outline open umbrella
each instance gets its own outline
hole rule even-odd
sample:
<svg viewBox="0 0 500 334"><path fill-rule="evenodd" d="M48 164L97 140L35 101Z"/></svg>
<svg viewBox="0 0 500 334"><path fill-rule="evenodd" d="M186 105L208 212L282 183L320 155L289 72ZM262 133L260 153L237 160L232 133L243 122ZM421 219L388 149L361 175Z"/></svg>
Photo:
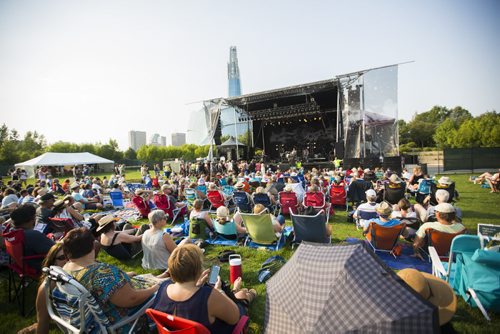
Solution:
<svg viewBox="0 0 500 334"><path fill-rule="evenodd" d="M350 332L375 333L431 333L439 330L437 310L433 305L424 300L402 281L387 267L363 244L340 246L309 244L301 244L289 261L266 284L266 309L264 325L264 333L345 333Z"/></svg>

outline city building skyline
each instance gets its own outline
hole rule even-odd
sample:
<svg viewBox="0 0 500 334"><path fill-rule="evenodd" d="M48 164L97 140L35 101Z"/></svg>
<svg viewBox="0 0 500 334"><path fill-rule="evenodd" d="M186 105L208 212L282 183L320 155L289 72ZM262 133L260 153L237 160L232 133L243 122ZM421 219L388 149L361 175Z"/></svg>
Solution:
<svg viewBox="0 0 500 334"><path fill-rule="evenodd" d="M230 46L230 56L228 64L228 97L232 97L241 95L241 91L240 72L238 62L237 54L237 50L236 46Z"/></svg>
<svg viewBox="0 0 500 334"><path fill-rule="evenodd" d="M136 151L141 147L145 145L146 145L146 132L144 131L136 131L133 130L129 131L129 147Z"/></svg>
<svg viewBox="0 0 500 334"><path fill-rule="evenodd" d="M185 144L186 144L186 133L172 133L171 137L172 141L172 146L181 146Z"/></svg>

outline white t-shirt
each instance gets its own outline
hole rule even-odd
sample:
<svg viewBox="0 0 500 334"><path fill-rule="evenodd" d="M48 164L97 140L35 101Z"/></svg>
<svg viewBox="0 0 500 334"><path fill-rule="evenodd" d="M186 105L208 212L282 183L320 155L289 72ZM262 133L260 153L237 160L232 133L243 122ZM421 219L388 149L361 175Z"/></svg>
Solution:
<svg viewBox="0 0 500 334"><path fill-rule="evenodd" d="M143 233L141 242L143 251L142 266L145 269L160 269L164 270L168 268L168 259L171 253L168 251L162 238L164 232L150 229Z"/></svg>

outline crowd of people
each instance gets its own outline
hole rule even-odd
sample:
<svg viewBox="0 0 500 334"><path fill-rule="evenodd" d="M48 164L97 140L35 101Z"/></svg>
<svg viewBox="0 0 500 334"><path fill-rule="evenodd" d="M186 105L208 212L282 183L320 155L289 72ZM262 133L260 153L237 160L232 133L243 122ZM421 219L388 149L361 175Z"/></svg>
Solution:
<svg viewBox="0 0 500 334"><path fill-rule="evenodd" d="M228 239L238 239L246 235L247 231L239 210L232 211L238 205L233 196L236 191L244 194L254 214L270 214L274 232L279 234L284 230L285 218L280 210L280 198L284 193L295 194L297 201L296 212L307 212L304 198L311 194L317 194L324 199L323 210L330 210L334 186L346 189L344 196L356 206L352 216L366 233L371 223L387 227L416 221L420 224L409 224L402 236L412 241L417 257L425 242L425 231L430 228L447 233L456 233L463 230L461 210L449 201L458 195L449 177L445 176L433 182L418 166L410 174L405 170L401 174L380 168L354 168L345 170L341 167L330 170L293 168L289 170L271 169L262 162L246 162L222 161L213 166L201 163L185 164L177 172L169 165L162 170L156 164L151 173L145 164L141 167L142 187L131 191L122 169L116 168L110 179L87 176L62 181L48 176L38 180L35 185L25 185L20 179L11 181L4 187L2 194L2 230L18 229L24 231L25 255L48 254L42 265L42 259L30 261L29 265L37 270L46 265L60 265L97 297L105 313L112 322L118 321L134 308L156 293L161 295L156 308L168 312L177 309L177 314L200 322L218 333L229 332L255 297L255 291L241 288L241 279L235 285L233 291L221 290L224 285L220 278L214 286L205 285L208 272L202 268L203 251L188 238L176 243L173 236L165 231L166 224L176 217L204 221L208 233L220 235ZM142 256L141 266L146 270L161 271L160 279L169 277L167 285L134 286L133 273L125 273L115 266L96 261L96 254L101 250L121 261ZM120 192L124 198L129 198L141 216L148 219L148 223L138 227L112 214L102 214L103 198L113 192ZM41 290L37 302L39 333L47 332L48 316ZM218 192L225 204L214 207L210 192ZM62 220L70 224L72 228L62 230L53 223ZM430 181L438 188L423 193L424 183ZM479 177L494 182L498 177L484 175ZM412 205L409 198L425 195ZM194 200L190 202L189 189L193 190ZM400 198L391 198L393 191L399 194ZM331 235L331 226L327 223L327 234ZM363 216L367 211L371 217Z"/></svg>

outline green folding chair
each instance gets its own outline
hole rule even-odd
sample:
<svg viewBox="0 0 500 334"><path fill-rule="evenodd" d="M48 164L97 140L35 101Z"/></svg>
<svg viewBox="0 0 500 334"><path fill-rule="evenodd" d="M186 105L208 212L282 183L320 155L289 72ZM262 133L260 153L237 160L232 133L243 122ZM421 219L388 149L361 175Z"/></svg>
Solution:
<svg viewBox="0 0 500 334"><path fill-rule="evenodd" d="M192 218L190 221L189 232L189 237L193 240L198 239L205 240L209 238L207 234L208 225L205 219L196 218Z"/></svg>
<svg viewBox="0 0 500 334"><path fill-rule="evenodd" d="M259 214L252 214L239 212L242 218L248 234L245 240L244 246L252 242L263 245L272 245L276 244L275 250L279 249L280 242L283 235L281 232L278 236L274 230L271 217L267 209Z"/></svg>

